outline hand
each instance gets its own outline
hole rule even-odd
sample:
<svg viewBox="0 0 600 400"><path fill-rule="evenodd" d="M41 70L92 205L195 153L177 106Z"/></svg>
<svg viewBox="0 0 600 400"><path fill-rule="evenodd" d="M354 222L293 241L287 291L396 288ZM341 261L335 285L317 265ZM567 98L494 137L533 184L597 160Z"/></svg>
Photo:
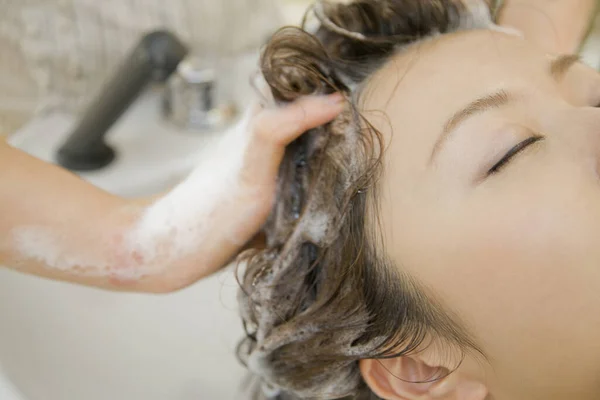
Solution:
<svg viewBox="0 0 600 400"><path fill-rule="evenodd" d="M241 210L245 209L253 212L235 214L233 225L237 227L234 241L240 244L249 242L264 223L271 211L274 200L278 173L287 145L308 130L324 124L336 117L343 108L344 99L339 93L329 96L315 96L303 98L283 108L277 109L265 109L259 106L254 109L253 114L246 126L240 126L242 135L249 135L249 140L245 149L239 178L240 200L236 206Z"/></svg>
<svg viewBox="0 0 600 400"><path fill-rule="evenodd" d="M58 167L33 158L0 140L0 264L21 272L59 280L114 290L156 292L169 292L185 287L214 272L231 260L260 229L269 215L274 199L278 169L287 145L304 132L332 120L343 108L343 99L339 94L325 97L307 97L285 107L274 109L257 109L224 139L220 145L185 181L165 195L154 199L128 200L111 195Z"/></svg>
<svg viewBox="0 0 600 400"><path fill-rule="evenodd" d="M158 274L149 274L146 278L148 290L167 291L184 287L214 272L230 260L255 236L270 214L274 200L278 171L287 145L304 132L332 120L343 108L343 97L338 94L327 96L316 96L306 97L282 108L263 109L258 107L235 129L224 138L218 149L178 187L145 209L128 240L123 244L127 250L122 260L123 264L131 264L133 268L159 270Z"/></svg>

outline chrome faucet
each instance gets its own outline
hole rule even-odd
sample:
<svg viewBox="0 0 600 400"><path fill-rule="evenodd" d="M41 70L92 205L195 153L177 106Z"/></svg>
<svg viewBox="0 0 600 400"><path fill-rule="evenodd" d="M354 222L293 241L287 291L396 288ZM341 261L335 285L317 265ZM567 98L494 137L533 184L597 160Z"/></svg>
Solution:
<svg viewBox="0 0 600 400"><path fill-rule="evenodd" d="M189 57L180 63L176 71L170 79L164 91L163 104L163 116L181 129L191 129L199 131L210 131L225 126L236 114L236 109L233 103L222 98L219 89L216 66L199 57Z"/></svg>

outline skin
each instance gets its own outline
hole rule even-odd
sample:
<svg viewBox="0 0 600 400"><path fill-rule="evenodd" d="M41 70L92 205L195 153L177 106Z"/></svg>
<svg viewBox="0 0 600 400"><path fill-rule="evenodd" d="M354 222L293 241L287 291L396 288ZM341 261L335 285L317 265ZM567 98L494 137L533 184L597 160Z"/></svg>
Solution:
<svg viewBox="0 0 600 400"><path fill-rule="evenodd" d="M389 145L383 199L386 245L398 265L420 279L471 331L490 362L486 363L470 355L451 376L431 386L408 387L400 380L390 378L389 370L400 376L415 364L389 359L388 371L371 368L381 364L360 362L365 379L383 398L480 400L487 396L502 400L595 399L600 390L597 382L599 346L598 252L594 247L599 219L594 150L597 112L582 107L599 103L597 77L590 71L571 72L560 86L543 78L545 56L519 42L487 33L466 35L458 41L449 37L433 46L421 46L417 65L406 61L414 55L413 51L397 59L377 77L387 83L411 64L410 72L394 94L373 83L372 106L386 109L400 128L386 134ZM105 193L59 168L38 161L0 142L0 210L11 210L0 216L0 264L30 274L114 290L168 292L185 287L219 269L245 246L238 243L251 240L270 212L277 167L286 144L306 130L334 118L341 108L336 103L306 99L285 110L268 110L258 113L248 128L253 150L245 161L244 189L234 200L235 214L224 208L214 226L240 225L236 242L216 231L208 240L199 242L195 254L166 262L163 271L134 282L115 281L108 276L83 277L77 269L59 271L37 260L26 259L14 249L11 237L18 226L41 225L60 232L66 243L62 251L67 254L85 249L92 254L106 255L128 269L143 265L144 254L127 255L119 238L137 223L144 211L168 194L151 199L126 200ZM508 0L500 21L521 30L526 38L549 52L574 52L583 36L593 0L578 1ZM489 82L501 82L524 93L520 104L469 122L460 130L471 130L470 138L448 140L432 168L425 163L445 118L489 86ZM547 137L540 151L515 158L518 162L490 180L482 180L481 165L526 135L524 129L502 131L495 140L489 129L508 120L539 128ZM433 375L428 366L453 369L435 349L421 352L418 367L428 377ZM444 64L443 72L430 69Z"/></svg>
<svg viewBox="0 0 600 400"><path fill-rule="evenodd" d="M556 58L518 37L496 32L478 31L444 36L421 44L396 57L372 79L364 95L364 110L384 110L389 120L383 120L375 114L368 116L386 140L385 170L381 185L381 225L386 252L399 268L415 277L465 324L487 357L485 362L470 354L453 378L485 386L490 397L459 397L456 391L448 390L438 397L413 397L400 393L408 388L383 387L368 362L360 366L368 382L388 399L424 398L518 400L597 399L600 392L600 238L600 122L600 77L595 71L576 63L561 77L551 77L549 63ZM454 127L433 158L432 153L448 119L472 101L500 90L506 91L511 99L507 104L473 115ZM490 175L488 171L520 142L539 134L545 139L526 148L500 170ZM452 369L440 362L440 355L423 353L420 362ZM398 361L390 361L389 369L402 368Z"/></svg>
<svg viewBox="0 0 600 400"><path fill-rule="evenodd" d="M247 174L241 178L241 190L226 200L230 202L227 209L213 210L217 217L210 226L237 226L235 240L216 229L209 238L197 240L195 252L178 258L152 260L152 265L148 266L148 255L142 251L126 248L124 238L139 222L146 210L169 194L150 199L125 200L108 194L78 179L70 173L32 158L0 141L0 180L4 189L0 191L0 209L11 210L0 217L0 264L28 273L50 278L114 290L167 292L183 288L208 275L226 264L244 247L260 245L260 240L243 247L240 243L250 242L268 215L272 201L277 168L286 145L304 130L332 119L340 111L339 103L306 99L284 110L264 110L255 115L248 128L251 149L244 161ZM572 7L572 1L524 0L507 0L501 18L501 23L521 29L532 42L558 50L564 42L569 46L580 38L592 0L578 0L578 7ZM15 246L15 229L32 226L47 229L60 237L59 253L66 258L102 260L102 264L118 269L128 275L142 275L141 278L126 280L106 274L85 277L79 270L90 266L82 265L59 269L37 258L22 254ZM543 9L545 14L552 17L543 20L521 17L524 9ZM564 41L548 41L547 28L548 19L562 36L573 39ZM157 246L176 246L175 238L158 238ZM198 227L207 221L198 213ZM137 273L145 268L152 269L152 273ZM240 213L228 213L233 205ZM197 175L202 176L202 171L196 171Z"/></svg>
<svg viewBox="0 0 600 400"><path fill-rule="evenodd" d="M104 192L67 171L36 159L0 141L0 209L5 211L0 215L0 264L19 271L48 278L114 290L150 292L171 292L188 286L224 266L254 238L270 212L274 197L278 170L286 145L310 128L324 124L334 118L342 109L342 97L338 95L303 98L283 108L256 109L253 117L240 128L247 137L241 170L234 176L229 176L233 190L226 193L218 192L222 199L211 199L208 210L192 210L181 229L193 232L190 227L210 224L210 235L159 235L144 239L151 244L132 250L126 240L149 209L172 193L145 199L123 199ZM51 234L52 248L60 255L59 260L75 260L76 265L57 265L46 260L44 246L31 239L30 231L26 232L36 255L26 254L18 244L21 230L34 227L34 238L40 231ZM178 247L178 240L183 240L194 252L175 253L166 257L150 255L154 249ZM208 162L193 173L197 176L209 176L215 166ZM189 199L182 199L180 195L175 200L189 205ZM193 185L199 181L194 178L182 184ZM134 276L136 279L123 279L119 276ZM236 227L234 231L221 227ZM82 269L94 272L82 274ZM202 186L203 190L210 191L210 187ZM212 216L208 222L206 215Z"/></svg>
<svg viewBox="0 0 600 400"><path fill-rule="evenodd" d="M541 46L546 51L556 53L572 53L576 52L584 38L596 5L596 0L504 0L504 6L499 15L499 21L501 25L508 26L516 28L523 33L526 39Z"/></svg>

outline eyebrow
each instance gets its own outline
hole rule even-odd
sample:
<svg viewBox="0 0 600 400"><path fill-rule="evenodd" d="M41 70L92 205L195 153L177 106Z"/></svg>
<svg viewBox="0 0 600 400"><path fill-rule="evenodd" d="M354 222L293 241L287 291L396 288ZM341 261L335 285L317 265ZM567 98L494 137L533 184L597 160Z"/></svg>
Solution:
<svg viewBox="0 0 600 400"><path fill-rule="evenodd" d="M550 64L550 74L556 81L560 81L566 74L571 67L581 61L580 56L576 55L561 55L552 60Z"/></svg>
<svg viewBox="0 0 600 400"><path fill-rule="evenodd" d="M480 98L472 102L465 107L454 114L446 123L439 138L434 146L430 161L431 162L439 150L447 140L453 130L469 118L476 114L482 113L491 109L501 108L511 102L513 98L509 93L504 90L501 90L497 92Z"/></svg>
<svg viewBox="0 0 600 400"><path fill-rule="evenodd" d="M470 103L465 107L454 114L446 123L443 128L442 133L435 144L430 159L430 164L440 149L454 130L466 120L475 115L494 109L500 108L514 101L514 96L504 90L499 91L489 95L484 96ZM564 77L571 67L581 61L580 57L576 55L561 55L551 61L549 67L549 75L558 82Z"/></svg>

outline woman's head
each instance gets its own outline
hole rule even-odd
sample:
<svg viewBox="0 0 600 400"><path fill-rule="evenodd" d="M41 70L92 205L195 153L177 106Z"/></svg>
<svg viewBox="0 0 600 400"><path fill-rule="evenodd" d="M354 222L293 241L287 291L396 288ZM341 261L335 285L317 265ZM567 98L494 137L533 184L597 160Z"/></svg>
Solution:
<svg viewBox="0 0 600 400"><path fill-rule="evenodd" d="M349 98L348 111L331 124L309 132L289 148L281 171L279 199L267 228L268 248L250 258L243 278L242 313L250 335L239 351L248 364L269 386L300 398L353 396L358 399L382 398L395 399L438 398L479 399L535 399L596 398L600 390L600 345L595 342L600 333L600 211L600 111L593 109L600 101L600 78L570 57L547 56L518 37L486 29L469 29L486 25L474 2L440 1L365 0L316 10L323 23L314 37L297 31L283 31L273 38L264 55L263 70L277 100L286 102L304 94L342 90Z"/></svg>

